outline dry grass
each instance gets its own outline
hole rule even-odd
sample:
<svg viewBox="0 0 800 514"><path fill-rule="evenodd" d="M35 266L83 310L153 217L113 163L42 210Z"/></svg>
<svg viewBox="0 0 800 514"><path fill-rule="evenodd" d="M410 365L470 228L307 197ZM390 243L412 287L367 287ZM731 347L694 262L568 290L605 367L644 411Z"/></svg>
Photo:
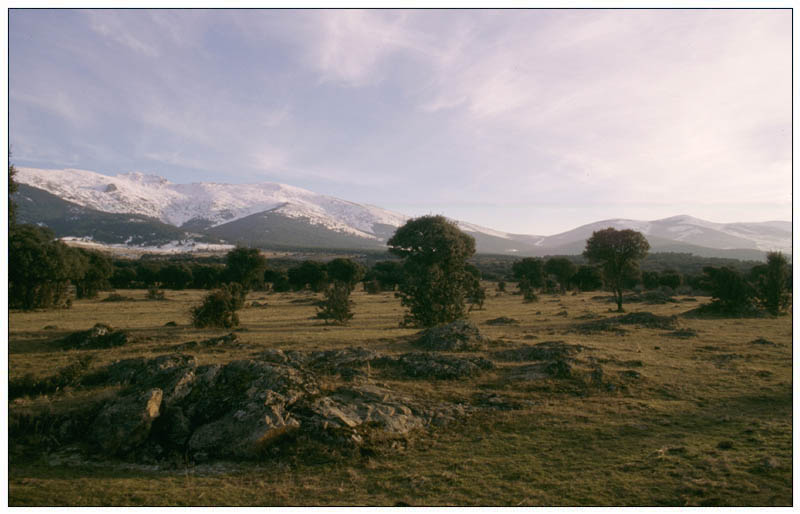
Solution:
<svg viewBox="0 0 800 514"><path fill-rule="evenodd" d="M379 378L391 387L429 398L479 405L490 394L518 407L514 410L484 410L457 424L414 435L404 447L365 457L328 461L286 456L263 462L213 464L184 469L158 469L119 463L90 463L64 453L44 453L36 457L14 456L9 467L9 504L20 505L392 505L401 502L416 505L792 505L792 317L724 320L679 319L678 328L696 330L696 337L668 337L669 331L628 325L624 336L611 332L579 333L571 328L591 317L615 317L612 305L587 295L543 296L532 305L511 294L487 297L484 310L470 312L470 317L492 341L489 352L554 340L583 346L571 380L511 380L508 370L521 364L498 362L497 369L470 380L436 381ZM124 291L134 302L77 301L72 310L10 313L9 358L11 381L28 374L46 378L84 354L92 354L94 368L124 357L162 355L178 344L228 333L190 327L188 308L200 301L203 291L167 291L167 301L144 301L146 291ZM253 293L247 298L269 305L241 310L240 345L223 351L213 348L191 350L201 363L247 358L267 348L311 350L363 346L389 353L411 351L408 336L417 331L398 327L403 311L392 294L367 295L355 292L355 316L348 327L327 326L315 317L315 306L295 300L313 296L302 293L270 294ZM118 348L99 350L61 350L56 341L70 332L88 329L98 321L132 332L137 342ZM20 398L10 404L10 416L50 409L67 409L107 390L64 390L48 397ZM664 316L679 315L699 304L685 302L660 305L630 304L625 308ZM590 386L588 376L598 363L613 389ZM493 327L484 322L504 315L520 323ZM776 344L750 344L760 337ZM163 327L174 320L178 327Z"/></svg>

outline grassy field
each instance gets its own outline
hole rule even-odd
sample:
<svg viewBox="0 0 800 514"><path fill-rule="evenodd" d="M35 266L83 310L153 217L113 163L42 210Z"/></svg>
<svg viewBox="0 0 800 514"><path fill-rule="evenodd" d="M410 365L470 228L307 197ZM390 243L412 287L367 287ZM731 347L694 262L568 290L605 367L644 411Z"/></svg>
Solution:
<svg viewBox="0 0 800 514"><path fill-rule="evenodd" d="M628 333L575 331L576 326L588 320L614 316L611 303L597 298L598 293L541 297L537 303L523 304L520 295L495 295L492 285L484 310L470 312L470 318L491 341L490 352L553 340L582 345L572 380L514 378L515 363L496 362L498 367L470 380L378 379L392 389L420 396L479 407L475 413L453 424L424 430L385 450L352 458L316 459L286 453L257 462L215 462L189 467L146 465L109 461L87 461L71 453L15 448L15 440L9 440L9 504L15 506L95 505L396 505L577 505L683 506L690 505L787 506L792 504L792 317L747 319L699 319L680 316L709 298L654 305L630 303L627 312L645 311L660 315L679 315L679 326L697 332L695 337L679 338L662 329L626 326ZM167 301L145 301L145 291L117 291L132 301L79 300L68 310L9 313L9 377L12 382L28 374L42 378L90 353L92 369L126 357L165 355L176 344L228 333L223 331L193 329L189 324L188 307L199 302L203 291L167 291ZM224 351L208 348L191 351L202 365L247 358L267 348L309 350L363 346L389 354L411 351L409 336L417 331L398 327L403 311L394 295L354 293L355 315L348 327L328 326L316 318L311 293L255 293L247 298L268 305L241 310L240 346ZM47 396L23 396L9 402L9 423L25 415L64 410L113 392L82 388L61 390ZM62 350L56 341L73 331L86 330L99 321L126 330L136 337L136 343L105 350ZM598 365L614 388L592 388L586 378ZM517 407L510 410L483 407L488 394ZM494 327L484 322L504 315L520 323Z"/></svg>

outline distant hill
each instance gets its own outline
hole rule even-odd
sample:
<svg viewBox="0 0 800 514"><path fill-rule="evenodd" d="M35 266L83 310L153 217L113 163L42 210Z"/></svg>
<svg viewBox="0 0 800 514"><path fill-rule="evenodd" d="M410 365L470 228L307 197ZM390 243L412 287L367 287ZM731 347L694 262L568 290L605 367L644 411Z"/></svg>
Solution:
<svg viewBox="0 0 800 514"><path fill-rule="evenodd" d="M187 239L212 242L239 243L266 248L328 248L380 250L398 227L408 220L408 216L369 205L359 204L278 183L240 184L197 183L177 185L159 176L132 173L110 176L83 170L51 170L20 168L16 177L21 187L16 197L19 204L20 221L48 225L60 236L87 237L99 242L146 246ZM533 256L580 254L593 231L610 227L640 231L647 237L653 252L689 253L700 256L763 261L766 251L778 250L791 255L792 222L778 221L751 223L715 223L684 215L650 221L610 219L587 224L565 232L549 236L506 233L457 220L460 228L475 238L478 252L486 254Z"/></svg>

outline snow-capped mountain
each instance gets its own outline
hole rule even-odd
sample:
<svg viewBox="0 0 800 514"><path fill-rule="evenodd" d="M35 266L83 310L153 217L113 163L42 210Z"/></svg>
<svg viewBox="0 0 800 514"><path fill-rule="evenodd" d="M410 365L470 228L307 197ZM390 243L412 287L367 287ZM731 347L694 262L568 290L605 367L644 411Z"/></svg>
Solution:
<svg viewBox="0 0 800 514"><path fill-rule="evenodd" d="M288 185L275 183L239 184L199 183L177 184L155 175L129 173L112 176L76 169L52 170L19 167L16 179L22 186L17 198L21 221L49 225L60 236L91 237L117 243L124 241L142 245L149 238L161 245L166 238L177 239L203 238L206 242L241 243L267 247L385 248L385 242L410 216L367 205L359 204ZM790 222L778 221L755 223L716 223L682 215L653 221L610 219L584 225L563 233L549 236L512 234L457 220L459 227L475 237L478 251L484 253L527 255L579 254L594 231L609 228L640 230L647 238L653 251L689 252L699 255L744 258L762 258L765 251L777 250L791 254L792 227Z"/></svg>
<svg viewBox="0 0 800 514"><path fill-rule="evenodd" d="M89 171L72 169L58 170L46 170L30 168L18 168L17 181L44 190L67 201L102 212L139 214L156 218L163 222L180 227L190 222L202 222L209 228L238 220L257 213L268 211L330 229L369 239L381 239L375 232L375 225L401 226L407 220L406 216L368 205L361 205L288 185L275 183L243 184L196 183L186 184L175 184L161 177L134 172L109 176Z"/></svg>

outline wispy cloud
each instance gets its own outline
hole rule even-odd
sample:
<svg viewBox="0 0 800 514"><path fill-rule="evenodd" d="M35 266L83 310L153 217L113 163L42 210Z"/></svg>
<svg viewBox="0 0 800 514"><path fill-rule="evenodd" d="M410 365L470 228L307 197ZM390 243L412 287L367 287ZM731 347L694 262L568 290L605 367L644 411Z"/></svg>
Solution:
<svg viewBox="0 0 800 514"><path fill-rule="evenodd" d="M626 212L671 200L676 208L694 205L698 214L735 201L753 217L789 217L791 176L791 10L215 10L12 11L10 17L9 88L11 139L17 159L47 166L72 165L101 171L155 168L175 181L194 176L221 181L276 180L379 205L402 201L454 206L466 200L498 205L528 205L532 214L469 220L517 232L542 220L542 206L560 203L563 212L578 216L577 205L604 204L579 215L606 217L625 215L606 211L609 203ZM764 206L772 201L785 216L767 215ZM552 209L546 221L560 216Z"/></svg>

